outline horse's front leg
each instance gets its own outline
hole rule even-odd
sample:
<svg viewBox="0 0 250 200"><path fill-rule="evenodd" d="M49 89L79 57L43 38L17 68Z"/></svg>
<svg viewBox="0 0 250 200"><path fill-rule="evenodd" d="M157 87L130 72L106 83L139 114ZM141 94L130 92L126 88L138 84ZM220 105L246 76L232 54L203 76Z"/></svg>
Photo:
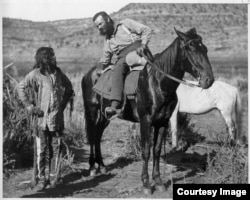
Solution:
<svg viewBox="0 0 250 200"><path fill-rule="evenodd" d="M166 129L165 127L160 127L162 128L155 128L154 136L154 140L153 157L153 171L152 175L153 179L155 182L155 189L160 191L161 192L167 191L160 177L160 165L159 167L161 152L162 145L162 141L163 141Z"/></svg>
<svg viewBox="0 0 250 200"><path fill-rule="evenodd" d="M142 151L142 171L141 178L143 186L143 190L145 194L151 194L152 192L151 187L149 182L148 167L148 163L150 156L150 146L151 140L150 142L151 134L151 129L152 129L150 120L149 115L144 115L146 116L142 117L140 124L141 139Z"/></svg>

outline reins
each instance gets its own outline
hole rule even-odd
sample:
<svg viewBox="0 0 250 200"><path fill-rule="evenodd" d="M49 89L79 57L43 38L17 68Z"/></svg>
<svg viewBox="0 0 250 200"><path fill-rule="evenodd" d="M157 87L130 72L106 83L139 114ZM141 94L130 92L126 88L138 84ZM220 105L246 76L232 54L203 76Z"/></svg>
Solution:
<svg viewBox="0 0 250 200"><path fill-rule="evenodd" d="M150 61L146 55L145 56L144 51L142 54L143 56L150 65L155 68L158 72L162 73L162 74L170 79L174 80L174 81L188 85L192 87L199 87L201 86L185 81L186 80L181 80L175 77L173 77L173 76L166 73L155 65L152 61Z"/></svg>
<svg viewBox="0 0 250 200"><path fill-rule="evenodd" d="M150 65L156 69L156 70L164 75L169 78L177 82L182 83L188 85L192 87L200 87L200 86L183 80L181 80L170 75L166 73L162 70L160 69L153 63L148 58L144 53L143 51L142 54L142 55ZM134 42L134 39L132 35L130 30L125 26L122 23L122 27L125 32L130 35L132 41ZM184 47L190 44L192 40L191 40L185 44L184 43Z"/></svg>

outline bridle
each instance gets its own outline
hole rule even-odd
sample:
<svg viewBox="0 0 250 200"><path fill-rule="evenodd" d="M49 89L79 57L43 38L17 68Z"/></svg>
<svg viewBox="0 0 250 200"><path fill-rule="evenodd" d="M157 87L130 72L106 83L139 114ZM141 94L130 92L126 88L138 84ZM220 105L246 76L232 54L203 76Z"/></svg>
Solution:
<svg viewBox="0 0 250 200"><path fill-rule="evenodd" d="M189 40L185 43L184 44L181 48L186 48L184 47L190 46L191 42L195 42L194 41L199 43L202 44L202 39L200 38L196 38L198 39L191 39Z"/></svg>
<svg viewBox="0 0 250 200"><path fill-rule="evenodd" d="M185 57L181 59L183 60L187 58L191 64L192 65L192 69L193 71L198 73L198 81L200 81L200 79L202 76L202 75L199 71L198 69L197 71L197 65L194 61L192 57L189 52L190 51L192 51L190 47L191 43L194 42L199 43L199 45L203 45L202 43L202 39L200 38L196 38L198 39L193 39L189 40L185 43L183 45L181 48L183 52L184 50L185 54ZM186 50L187 46L189 49L189 51Z"/></svg>
<svg viewBox="0 0 250 200"><path fill-rule="evenodd" d="M192 87L200 87L200 84L199 83L197 84L192 83L188 81L179 79L169 74L168 74L159 68L149 59L147 55L143 52L142 55L151 66L155 68L155 70L156 70L165 76L179 83L184 83L182 84L188 85ZM185 43L184 44L181 48L182 48L183 51L185 47L189 46L191 42L196 41L202 42L201 41L201 39L192 39L194 40L190 40ZM192 63L192 67L196 66L196 65L192 59L191 60L191 56L187 56L187 59L188 57L190 63ZM195 71L197 71L198 73L198 71L195 67ZM199 78L201 77L200 75Z"/></svg>

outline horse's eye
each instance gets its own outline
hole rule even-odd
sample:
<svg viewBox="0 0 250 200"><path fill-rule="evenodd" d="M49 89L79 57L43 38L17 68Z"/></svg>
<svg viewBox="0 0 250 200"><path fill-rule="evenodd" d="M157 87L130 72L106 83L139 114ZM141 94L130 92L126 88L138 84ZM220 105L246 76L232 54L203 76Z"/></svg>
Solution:
<svg viewBox="0 0 250 200"><path fill-rule="evenodd" d="M195 41L191 41L193 42L190 42L190 45L194 47L196 46L196 42Z"/></svg>
<svg viewBox="0 0 250 200"><path fill-rule="evenodd" d="M195 41L191 41L188 47L189 50L192 51L196 51L197 47L197 43Z"/></svg>

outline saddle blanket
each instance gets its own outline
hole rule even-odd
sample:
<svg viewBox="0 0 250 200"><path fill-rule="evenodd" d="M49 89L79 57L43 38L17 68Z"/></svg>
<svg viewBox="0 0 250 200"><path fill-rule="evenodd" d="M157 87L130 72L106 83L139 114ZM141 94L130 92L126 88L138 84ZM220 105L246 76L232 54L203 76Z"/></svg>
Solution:
<svg viewBox="0 0 250 200"><path fill-rule="evenodd" d="M101 75L97 82L93 87L92 89L104 98L109 99L111 93L112 85L112 75L113 71L111 70L107 70ZM142 68L140 68L140 70L131 70L127 75L125 79L124 88L124 92L126 95L128 99L134 99L137 92L137 87L138 83L139 75L140 72Z"/></svg>

